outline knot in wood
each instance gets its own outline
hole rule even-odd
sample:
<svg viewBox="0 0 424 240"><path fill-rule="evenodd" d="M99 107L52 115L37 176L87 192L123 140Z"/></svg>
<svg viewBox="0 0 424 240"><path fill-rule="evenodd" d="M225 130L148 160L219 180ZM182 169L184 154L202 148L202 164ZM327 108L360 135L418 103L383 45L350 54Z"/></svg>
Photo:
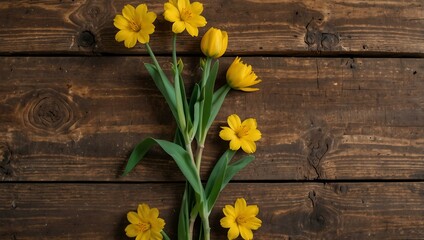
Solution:
<svg viewBox="0 0 424 240"><path fill-rule="evenodd" d="M324 173L321 168L320 164L322 160L331 148L333 144L333 138L330 134L326 128L320 127L313 127L307 131L307 132L304 136L305 156L306 154L307 165L308 169L312 170L312 172L308 171L307 178L319 179L323 177ZM309 174L314 174L310 176Z"/></svg>
<svg viewBox="0 0 424 240"><path fill-rule="evenodd" d="M23 119L24 123L28 128L45 131L53 133L62 133L67 131L76 121L77 109L71 100L67 97L59 93L52 89L44 89L40 90L37 90L27 95L29 99L23 111Z"/></svg>
<svg viewBox="0 0 424 240"><path fill-rule="evenodd" d="M304 215L303 219L301 221L300 225L304 231L312 233L321 233L330 232L338 228L339 222L339 214L337 210L323 199L319 198L315 191L311 191L308 195L309 200L312 202L312 211Z"/></svg>
<svg viewBox="0 0 424 240"><path fill-rule="evenodd" d="M95 45L95 38L94 34L89 31L82 31L78 37L78 46L85 47L91 47Z"/></svg>
<svg viewBox="0 0 424 240"><path fill-rule="evenodd" d="M310 22L306 26L306 31L305 35L304 40L310 50L315 50L319 51L326 50L339 50L340 37L339 34L333 32L329 27L324 25L320 19L316 20L317 19L312 18Z"/></svg>

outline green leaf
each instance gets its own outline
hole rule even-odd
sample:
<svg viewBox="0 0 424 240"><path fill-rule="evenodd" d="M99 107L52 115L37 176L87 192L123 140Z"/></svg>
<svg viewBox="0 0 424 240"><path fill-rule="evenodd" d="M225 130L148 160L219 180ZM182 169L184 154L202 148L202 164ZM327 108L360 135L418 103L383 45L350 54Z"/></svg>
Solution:
<svg viewBox="0 0 424 240"><path fill-rule="evenodd" d="M254 155L248 155L243 157L237 161L231 164L227 167L227 172L226 170L225 176L221 190L225 188L225 187L230 181L234 176L236 174L245 167L256 158L255 157Z"/></svg>
<svg viewBox="0 0 424 240"><path fill-rule="evenodd" d="M194 191L199 194L203 194L203 188L201 184L200 178L197 172L196 167L193 162L189 154L180 146L174 143L167 141L154 139L162 148L166 153L172 157L185 177L192 187Z"/></svg>
<svg viewBox="0 0 424 240"><path fill-rule="evenodd" d="M124 171L123 176L127 175L139 162L145 155L155 142L152 138L147 138L138 144L133 150L130 156Z"/></svg>
<svg viewBox="0 0 424 240"><path fill-rule="evenodd" d="M189 106L190 114L190 118L191 118L193 122L192 127L189 132L190 139L191 138L193 138L197 132L199 121L200 101L199 103L200 92L200 88L198 84L196 83L193 90L192 95L190 99Z"/></svg>
<svg viewBox="0 0 424 240"><path fill-rule="evenodd" d="M174 140L173 142L179 145L184 148L185 148L185 144L183 136L179 129L177 128L175 133Z"/></svg>
<svg viewBox="0 0 424 240"><path fill-rule="evenodd" d="M197 193L202 194L203 190L200 179L199 175L197 173L196 167L191 159L190 155L182 147L177 144L168 141L151 138L147 138L137 145L133 151L128 162L123 175L128 174L137 164L144 156L154 143L156 143L169 155L173 158L182 173L193 188Z"/></svg>
<svg viewBox="0 0 424 240"><path fill-rule="evenodd" d="M200 89L199 84L196 83L194 86L190 99L189 106L191 117L193 120L194 118L194 105L197 103L195 102L199 102L200 93Z"/></svg>
<svg viewBox="0 0 424 240"><path fill-rule="evenodd" d="M187 182L186 185L182 200L179 216L178 229L178 239L189 239L189 212L189 190L190 186Z"/></svg>
<svg viewBox="0 0 424 240"><path fill-rule="evenodd" d="M220 88L214 93L213 97L212 106L209 119L207 125L206 124L206 129L209 129L211 125L215 119L224 101L226 96L230 90L231 89L228 84L226 84Z"/></svg>
<svg viewBox="0 0 424 240"><path fill-rule="evenodd" d="M207 200L207 208L209 212L211 211L219 195L219 194L223 188L222 186L224 182L225 177L228 163L229 163L234 156L236 152L232 150L228 149L221 157L217 162L214 167L210 175L205 188L205 193Z"/></svg>
<svg viewBox="0 0 424 240"><path fill-rule="evenodd" d="M174 88L173 87L165 75L162 71L157 69L154 65L147 63L144 64L144 65L152 78L156 86L161 93L164 97L173 115L177 121L178 117L176 109L176 105Z"/></svg>
<svg viewBox="0 0 424 240"><path fill-rule="evenodd" d="M169 236L162 230L161 233L163 237L164 240L170 240Z"/></svg>
<svg viewBox="0 0 424 240"><path fill-rule="evenodd" d="M204 134L206 134L207 130L208 130L207 125L210 120L212 104L213 104L214 87L219 67L219 61L216 61L210 71L209 74L205 87L205 97L203 105L202 127L205 131Z"/></svg>

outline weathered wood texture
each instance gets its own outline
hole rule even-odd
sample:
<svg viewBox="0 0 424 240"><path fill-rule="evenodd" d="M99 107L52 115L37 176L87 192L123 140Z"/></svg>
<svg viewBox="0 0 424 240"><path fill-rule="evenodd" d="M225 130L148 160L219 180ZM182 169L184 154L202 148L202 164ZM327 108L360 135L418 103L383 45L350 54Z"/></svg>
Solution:
<svg viewBox="0 0 424 240"><path fill-rule="evenodd" d="M230 39L228 54L315 54L319 52L338 54L338 53L369 54L381 53L408 54L412 53L419 57L424 55L424 6L422 0L400 1L396 0L376 1L365 1L361 0L341 1L337 0L321 1L307 0L303 1L283 0L204 0L204 15L208 21L208 27L213 26L229 31ZM19 0L15 1L1 0L0 5L0 54L27 53L57 54L66 53L76 54L109 53L145 53L143 46L138 46L134 49L128 50L113 40L116 30L113 26L113 17L128 3L136 5L139 1L102 1L64 0L59 1L47 0L37 1ZM145 0L151 10L157 13L159 17L156 23L156 32L152 39L153 48L161 52L169 52L170 23L166 22L162 16L164 1ZM188 53L199 53L199 38L192 38L184 33L180 41L182 45L179 50ZM203 27L201 35L207 30Z"/></svg>
<svg viewBox="0 0 424 240"><path fill-rule="evenodd" d="M253 64L255 71L263 80L257 93L230 92L222 110L210 132L209 140L206 145L203 176L207 175L215 161L226 148L228 144L218 139L219 126L225 125L226 116L235 112L243 118L254 117L258 119L259 128L263 133L263 138L258 144L257 159L235 178L241 180L362 179L424 179L424 59L351 59L341 58L327 59L305 58L245 58L246 62ZM166 139L172 139L175 126L164 100L141 65L150 59L142 57L74 57L70 58L18 57L0 58L0 148L2 152L0 175L2 180L31 181L164 181L183 180L175 164L158 148L153 149L142 164L128 177L118 177L133 147L142 139L150 136ZM197 76L198 58L186 58L185 77ZM225 69L233 59L223 58L220 68ZM217 83L222 86L225 76L222 69ZM169 67L165 58L161 58L164 67Z"/></svg>
<svg viewBox="0 0 424 240"><path fill-rule="evenodd" d="M258 204L260 208L259 218L263 220L263 225L255 234L255 239L418 239L424 235L424 183L345 183L329 184L309 183L305 184L297 183L274 183L272 184L230 184L221 196L211 216L213 235L212 239L225 239L226 231L219 226L219 219L223 217L221 210L225 204L234 204L235 199L244 196L249 204ZM165 230L175 236L180 197L183 190L182 185L174 184L122 184L0 184L0 239L7 239L125 239L123 230L128 223L126 219L126 212L136 209L138 203L144 202L161 210L160 215L167 223Z"/></svg>

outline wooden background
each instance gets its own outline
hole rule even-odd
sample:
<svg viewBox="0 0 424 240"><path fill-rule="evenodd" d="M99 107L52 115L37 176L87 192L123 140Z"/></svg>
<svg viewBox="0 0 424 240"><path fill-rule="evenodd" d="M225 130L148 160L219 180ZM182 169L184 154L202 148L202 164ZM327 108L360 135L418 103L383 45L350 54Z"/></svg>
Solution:
<svg viewBox="0 0 424 240"><path fill-rule="evenodd" d="M257 93L231 92L209 134L202 168L202 176L205 180L216 159L228 146L218 138L219 126L224 125L228 114L237 113L243 118L255 117L263 134L254 162L238 174L221 196L211 217L213 239L225 239L226 231L219 226L223 205L233 203L237 197L245 197L249 204L258 204L263 225L255 234L255 239L424 239L424 0L351 1L331 0L326 1L260 0L203 0L208 25L229 31L230 40L227 53L222 59L218 85L225 82L225 71L235 56L242 56L263 80ZM167 106L142 64L150 61L142 44L130 50L114 40L113 18L127 2L136 5L137 1L67 0L0 0L0 239L125 239L126 212L136 209L138 203L144 202L159 208L167 224L165 228L175 240L178 210L183 189L183 178L173 161L156 147L151 151L144 162L127 177L119 177L133 147L145 137L172 139L175 126ZM162 18L163 1L146 0L150 9L159 14L151 44L164 68L169 69L170 25ZM192 38L185 33L178 38L178 50L186 64L185 77L194 79L199 76L200 38ZM200 36L208 29L202 28Z"/></svg>

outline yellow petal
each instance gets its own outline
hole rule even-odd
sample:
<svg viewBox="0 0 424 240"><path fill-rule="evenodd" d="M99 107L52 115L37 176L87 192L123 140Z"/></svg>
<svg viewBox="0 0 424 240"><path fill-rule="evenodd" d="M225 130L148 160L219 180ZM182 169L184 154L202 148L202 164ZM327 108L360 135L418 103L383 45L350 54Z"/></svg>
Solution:
<svg viewBox="0 0 424 240"><path fill-rule="evenodd" d="M220 222L221 226L224 228L230 228L234 225L237 225L234 218L230 217L225 217L221 219Z"/></svg>
<svg viewBox="0 0 424 240"><path fill-rule="evenodd" d="M152 34L154 32L155 28L153 24L143 24L142 27L141 31L147 34Z"/></svg>
<svg viewBox="0 0 424 240"><path fill-rule="evenodd" d="M257 205L248 205L245 210L244 213L245 216L250 216L254 217L255 216L259 213L259 209Z"/></svg>
<svg viewBox="0 0 424 240"><path fill-rule="evenodd" d="M120 30L115 36L115 40L119 42L121 42L128 38L130 38L133 33L133 32L126 30Z"/></svg>
<svg viewBox="0 0 424 240"><path fill-rule="evenodd" d="M182 21L175 21L172 26L172 31L175 33L180 33L184 31L185 29L185 23Z"/></svg>
<svg viewBox="0 0 424 240"><path fill-rule="evenodd" d="M143 22L146 23L152 23L156 20L157 16L154 12L149 12L143 15Z"/></svg>
<svg viewBox="0 0 424 240"><path fill-rule="evenodd" d="M124 17L129 20L133 20L133 22L136 18L135 9L132 5L126 4L128 5L125 5L122 11Z"/></svg>
<svg viewBox="0 0 424 240"><path fill-rule="evenodd" d="M235 218L231 217L225 217L220 220L221 227L222 226L224 228L230 228L234 226L235 225L237 225Z"/></svg>
<svg viewBox="0 0 424 240"><path fill-rule="evenodd" d="M157 231L159 232L164 228L165 224L165 223L164 219L160 218L156 218L153 222L153 219L152 222L151 227L153 231Z"/></svg>
<svg viewBox="0 0 424 240"><path fill-rule="evenodd" d="M159 214L159 210L156 208L151 208L149 213L149 217L150 219L154 219L158 218Z"/></svg>
<svg viewBox="0 0 424 240"><path fill-rule="evenodd" d="M187 22L192 25L192 26L197 28L198 27L204 27L207 23L206 19L202 16L198 15L195 15L191 17Z"/></svg>
<svg viewBox="0 0 424 240"><path fill-rule="evenodd" d="M132 224L128 225L125 229L126 235L129 237L135 237L141 232L139 227L138 226L134 224Z"/></svg>
<svg viewBox="0 0 424 240"><path fill-rule="evenodd" d="M239 225L239 230L241 235L243 239L247 240L251 240L253 239L253 235L252 230L249 229L242 225Z"/></svg>
<svg viewBox="0 0 424 240"><path fill-rule="evenodd" d="M239 128L241 126L241 122L240 118L237 114L233 114L231 115L227 118L227 122L230 127L230 128L234 130Z"/></svg>
<svg viewBox="0 0 424 240"><path fill-rule="evenodd" d="M246 139L252 141L257 141L261 139L261 132L259 130L255 129L251 129L250 131L249 129L248 135L244 137Z"/></svg>
<svg viewBox="0 0 424 240"><path fill-rule="evenodd" d="M221 50L217 57L221 57L226 51L228 44L228 35L226 31L222 31L222 43Z"/></svg>
<svg viewBox="0 0 424 240"><path fill-rule="evenodd" d="M146 221L149 217L150 207L146 204L139 204L137 210L138 214L141 218L141 220L146 222Z"/></svg>
<svg viewBox="0 0 424 240"><path fill-rule="evenodd" d="M178 7L177 3L178 5L178 0L169 0L169 4L170 3L176 7Z"/></svg>
<svg viewBox="0 0 424 240"><path fill-rule="evenodd" d="M255 230L259 229L260 226L261 228L262 221L256 217L252 217L251 219L250 217L244 225L245 227L250 229Z"/></svg>
<svg viewBox="0 0 424 240"><path fill-rule="evenodd" d="M252 92L257 91L260 89L258 88L253 88L247 87L244 87L237 89L243 91L248 92Z"/></svg>
<svg viewBox="0 0 424 240"><path fill-rule="evenodd" d="M151 231L151 236L150 236L152 240L162 240L163 238L162 234L159 232Z"/></svg>
<svg viewBox="0 0 424 240"><path fill-rule="evenodd" d="M132 212L128 212L127 214L127 218L130 223L135 224L139 224L141 222L140 218L136 212L130 211Z"/></svg>
<svg viewBox="0 0 424 240"><path fill-rule="evenodd" d="M235 203L235 210L236 216L239 216L245 209L247 204L246 203L245 199L243 198L238 198Z"/></svg>
<svg viewBox="0 0 424 240"><path fill-rule="evenodd" d="M140 31L139 33L138 31L137 37L138 41L143 44L148 43L149 41L149 35L146 33L142 31Z"/></svg>
<svg viewBox="0 0 424 240"><path fill-rule="evenodd" d="M191 5L191 9L194 14L199 15L203 12L203 4L199 2L193 2Z"/></svg>
<svg viewBox="0 0 424 240"><path fill-rule="evenodd" d="M236 239L239 235L239 229L237 225L233 225L235 226L232 226L229 230L227 234L227 236L229 240Z"/></svg>
<svg viewBox="0 0 424 240"><path fill-rule="evenodd" d="M135 10L136 14L142 16L140 15L144 15L146 14L148 9L147 10L147 5L145 4L139 4L136 8Z"/></svg>
<svg viewBox="0 0 424 240"><path fill-rule="evenodd" d="M173 22L180 21L180 13L176 7L170 3L165 3L164 8L164 18L168 21Z"/></svg>
<svg viewBox="0 0 424 240"><path fill-rule="evenodd" d="M198 28L187 22L184 22L185 26L185 29L186 27L188 33L193 37L197 37L198 35Z"/></svg>
<svg viewBox="0 0 424 240"><path fill-rule="evenodd" d="M128 37L125 39L124 44L127 48L131 48L134 47L137 41L137 33L133 32L129 32Z"/></svg>
<svg viewBox="0 0 424 240"><path fill-rule="evenodd" d="M126 29L130 29L129 23L128 20L121 15L116 15L114 19L114 26L119 29L121 30Z"/></svg>
<svg viewBox="0 0 424 240"><path fill-rule="evenodd" d="M244 120L241 125L244 126L245 126L251 129L256 129L257 127L257 123L256 119L252 118L247 118L249 119Z"/></svg>
<svg viewBox="0 0 424 240"><path fill-rule="evenodd" d="M181 13L182 11L182 10L190 6L190 4L189 0L178 0L177 3L178 9Z"/></svg>
<svg viewBox="0 0 424 240"><path fill-rule="evenodd" d="M237 218L236 217L235 210L233 206L229 205L225 205L224 209L223 207L223 212L226 217L231 217L233 219Z"/></svg>
<svg viewBox="0 0 424 240"><path fill-rule="evenodd" d="M141 234L140 240L150 240L151 232L151 230L148 230L142 233Z"/></svg>
<svg viewBox="0 0 424 240"><path fill-rule="evenodd" d="M230 149L234 151L238 151L236 150L240 149L241 145L241 143L240 139L236 138L235 138L231 140L229 146Z"/></svg>
<svg viewBox="0 0 424 240"><path fill-rule="evenodd" d="M237 138L237 136L236 136L234 131L231 129L227 127L222 127L222 129L219 134L220 138L226 141L229 141L235 138Z"/></svg>
<svg viewBox="0 0 424 240"><path fill-rule="evenodd" d="M241 144L241 149L242 147L243 151L249 154L254 153L256 150L256 146L255 142L252 141L245 138L241 138L240 140Z"/></svg>

